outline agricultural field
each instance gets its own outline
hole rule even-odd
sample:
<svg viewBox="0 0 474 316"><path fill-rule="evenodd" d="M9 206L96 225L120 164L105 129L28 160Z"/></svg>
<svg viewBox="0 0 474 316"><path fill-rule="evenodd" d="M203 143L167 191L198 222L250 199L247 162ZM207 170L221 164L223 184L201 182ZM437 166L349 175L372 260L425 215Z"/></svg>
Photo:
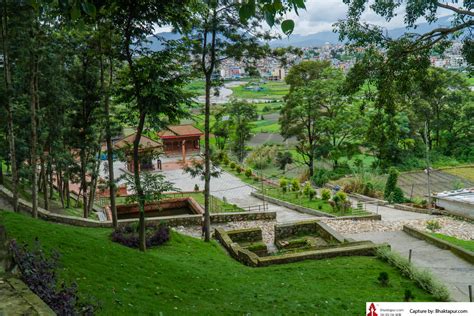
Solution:
<svg viewBox="0 0 474 316"><path fill-rule="evenodd" d="M474 165L470 165L472 166L466 166L453 168L449 168L443 169L443 172L462 178L474 183Z"/></svg>
<svg viewBox="0 0 474 316"><path fill-rule="evenodd" d="M251 82L247 84L231 88L233 92L232 96L236 98L249 99L281 99L287 94L289 90L289 86L285 82L279 81L270 81L266 82Z"/></svg>
<svg viewBox="0 0 474 316"><path fill-rule="evenodd" d="M427 174L423 171L415 171L413 172L409 172L401 173L398 179L398 185L403 191L406 197L408 198L417 196L420 197L427 195ZM468 180L468 179L443 171L435 170L431 172L431 188L432 192L439 192L446 191L473 186L474 182Z"/></svg>

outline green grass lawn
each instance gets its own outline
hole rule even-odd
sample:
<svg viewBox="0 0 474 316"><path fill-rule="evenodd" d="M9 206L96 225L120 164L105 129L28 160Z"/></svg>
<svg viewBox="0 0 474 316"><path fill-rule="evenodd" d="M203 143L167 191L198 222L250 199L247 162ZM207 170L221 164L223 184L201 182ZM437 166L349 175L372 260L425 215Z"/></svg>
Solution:
<svg viewBox="0 0 474 316"><path fill-rule="evenodd" d="M144 253L109 241L110 229L75 227L47 222L8 212L0 212L0 223L6 226L8 236L22 242L32 243L37 236L46 250L57 249L61 254L62 267L59 276L68 282L76 281L81 297L94 296L100 300L102 306L99 315L126 315L191 314L208 315L247 314L259 315L277 314L360 315L364 313L366 301L402 301L405 289L412 290L416 301L433 301L433 297L417 287L412 281L400 275L396 269L373 257L345 257L323 260L310 260L302 262L261 268L250 268L235 261L215 242L205 243L197 239L173 233L170 242L159 248L150 250ZM383 270L389 274L390 286L384 288L378 284L377 277Z"/></svg>
<svg viewBox="0 0 474 316"><path fill-rule="evenodd" d="M438 238L465 249L469 251L474 252L474 241L462 240L457 238L442 234L438 233L431 233L431 235Z"/></svg>
<svg viewBox="0 0 474 316"><path fill-rule="evenodd" d="M232 96L237 98L250 99L281 99L287 94L289 90L289 86L285 82L279 81L271 81L264 83L257 83L250 85L244 85L231 88L233 92ZM253 87L253 86L262 88L263 89L260 91L249 90L245 87Z"/></svg>
<svg viewBox="0 0 474 316"><path fill-rule="evenodd" d="M205 94L205 81L201 79L196 79L187 84L186 89L187 90L199 96Z"/></svg>

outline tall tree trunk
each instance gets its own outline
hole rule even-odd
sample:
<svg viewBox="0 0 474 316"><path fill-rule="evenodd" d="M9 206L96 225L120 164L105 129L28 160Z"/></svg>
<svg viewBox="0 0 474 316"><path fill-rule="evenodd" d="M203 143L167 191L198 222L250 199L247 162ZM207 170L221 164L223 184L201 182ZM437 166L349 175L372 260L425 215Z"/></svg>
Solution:
<svg viewBox="0 0 474 316"><path fill-rule="evenodd" d="M139 208L139 249L142 251L146 251L145 226L145 198L143 190L141 185L140 172L140 168L139 145L141 136L143 131L146 115L146 113L140 108L140 114L139 123L137 128L137 132L133 144L133 155L134 177L135 185Z"/></svg>
<svg viewBox="0 0 474 316"><path fill-rule="evenodd" d="M34 218L38 218L38 184L37 161L37 122L36 111L38 94L37 93L37 69L38 71L37 57L33 50L30 54L30 105L31 127L30 155L31 179L32 205L32 214Z"/></svg>
<svg viewBox="0 0 474 316"><path fill-rule="evenodd" d="M16 155L14 126L13 117L13 112L10 101L11 87L11 72L9 58L8 28L7 27L8 22L7 5L7 1L3 0L2 3L3 7L1 20L2 28L2 47L4 66L5 101L5 106L7 113L7 125L9 145L12 180L13 201L12 202L14 211L18 212L18 184L19 180L18 175Z"/></svg>
<svg viewBox="0 0 474 316"><path fill-rule="evenodd" d="M210 129L210 101L211 79L211 73L208 74L206 74L205 101L205 126L204 130L205 140L205 148L204 152L205 162L205 171L204 178L205 182L204 193L205 204L204 223L204 233L205 241L210 241L210 143L209 139Z"/></svg>
<svg viewBox="0 0 474 316"><path fill-rule="evenodd" d="M113 78L113 63L112 58L109 58L108 77L108 83L106 87L105 80L105 72L103 60L103 55L101 51L100 58L100 70L101 87L103 92L104 98L104 109L106 129L106 142L107 150L108 172L108 179L110 206L110 211L111 211L113 227L116 228L118 227L118 222L116 206L116 191L114 171L113 151L112 142L111 128L110 115L110 88L112 84ZM101 40L98 44L101 45Z"/></svg>
<svg viewBox="0 0 474 316"><path fill-rule="evenodd" d="M4 181L3 168L3 162L4 161L0 160L0 185L4 185Z"/></svg>
<svg viewBox="0 0 474 316"><path fill-rule="evenodd" d="M82 148L80 153L81 175L81 185L80 192L82 192L83 214L83 218L88 218L88 204L87 185L87 178L86 180L87 174L86 170L87 168L86 163L85 150L86 149ZM80 198L80 193L78 196L78 202Z"/></svg>
<svg viewBox="0 0 474 316"><path fill-rule="evenodd" d="M48 182L47 180L48 176L47 167L45 163L45 160L44 155L41 155L41 167L42 173L41 171L43 187L42 192L43 190L44 208L47 210L49 210L49 201Z"/></svg>

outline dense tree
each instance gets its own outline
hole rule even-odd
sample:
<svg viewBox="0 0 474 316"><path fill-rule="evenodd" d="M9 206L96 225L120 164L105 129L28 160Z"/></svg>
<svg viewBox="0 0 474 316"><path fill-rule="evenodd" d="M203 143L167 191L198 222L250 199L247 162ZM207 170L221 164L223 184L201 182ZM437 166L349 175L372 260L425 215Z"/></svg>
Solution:
<svg viewBox="0 0 474 316"><path fill-rule="evenodd" d="M252 137L250 123L256 119L257 115L256 110L253 104L242 101L235 101L235 100L228 104L227 112L229 113L231 120L231 126L232 132L231 136L232 146L231 145L232 150L237 157L240 162L242 162L247 154L246 143Z"/></svg>

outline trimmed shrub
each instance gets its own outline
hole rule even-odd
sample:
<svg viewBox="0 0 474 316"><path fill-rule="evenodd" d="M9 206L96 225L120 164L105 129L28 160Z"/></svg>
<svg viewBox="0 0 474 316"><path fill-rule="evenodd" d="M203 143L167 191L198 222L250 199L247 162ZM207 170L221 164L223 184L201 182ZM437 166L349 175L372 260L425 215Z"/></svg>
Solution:
<svg viewBox="0 0 474 316"><path fill-rule="evenodd" d="M322 189L321 194L321 199L325 201L328 201L331 197L331 191L329 189L325 188L326 189Z"/></svg>
<svg viewBox="0 0 474 316"><path fill-rule="evenodd" d="M389 282L389 276L387 272L380 272L378 279L377 279L382 286L388 286Z"/></svg>
<svg viewBox="0 0 474 316"><path fill-rule="evenodd" d="M225 156L222 161L223 164L227 166L228 165L230 161L228 157L226 156Z"/></svg>
<svg viewBox="0 0 474 316"><path fill-rule="evenodd" d="M279 185L282 190L282 192L286 193L288 188L288 180L285 178L280 178L279 183Z"/></svg>
<svg viewBox="0 0 474 316"><path fill-rule="evenodd" d="M291 190L295 192L301 191L300 190L300 183L297 179L293 179L291 183Z"/></svg>
<svg viewBox="0 0 474 316"><path fill-rule="evenodd" d="M232 161L232 163L231 161L229 166L233 171L236 167L236 163Z"/></svg>
<svg viewBox="0 0 474 316"><path fill-rule="evenodd" d="M441 227L440 223L436 220L428 220L426 224L426 228L431 231L434 232L440 229L441 229Z"/></svg>
<svg viewBox="0 0 474 316"><path fill-rule="evenodd" d="M239 174L242 172L243 168L241 166L237 165L235 168L236 172Z"/></svg>
<svg viewBox="0 0 474 316"><path fill-rule="evenodd" d="M199 191L199 186L200 185L196 184L194 186L194 191L197 191L195 192Z"/></svg>
<svg viewBox="0 0 474 316"><path fill-rule="evenodd" d="M245 175L248 179L249 178L251 177L253 173L251 168L249 168L245 170Z"/></svg>
<svg viewBox="0 0 474 316"><path fill-rule="evenodd" d="M59 252L53 251L49 257L43 250L38 240L36 240L32 248L29 250L26 244L20 246L14 239L9 243L9 248L21 274L21 279L27 284L31 291L38 295L57 315L93 315L98 309L98 304L93 304L82 302L79 297L76 283L68 285L64 282L57 279L57 271L59 268L59 261L60 257Z"/></svg>
<svg viewBox="0 0 474 316"><path fill-rule="evenodd" d="M391 195L391 198L389 202L394 203L404 203L406 199L405 200L404 194L401 188L397 186L393 191Z"/></svg>
<svg viewBox="0 0 474 316"><path fill-rule="evenodd" d="M323 169L317 169L315 174L313 175L312 180L314 184L318 187L323 187L329 180L329 174L330 172Z"/></svg>
<svg viewBox="0 0 474 316"><path fill-rule="evenodd" d="M128 247L133 248L139 248L139 237L138 226L136 223L118 227L111 235L112 241L116 242ZM157 225L152 223L148 223L145 228L146 238L146 248L162 245L170 239L170 230L165 224L161 224Z"/></svg>
<svg viewBox="0 0 474 316"><path fill-rule="evenodd" d="M387 200L389 200L390 196L393 192L395 189L397 185L398 177L399 173L397 169L392 167L389 169L389 173L388 178L386 182L384 193L384 198Z"/></svg>

